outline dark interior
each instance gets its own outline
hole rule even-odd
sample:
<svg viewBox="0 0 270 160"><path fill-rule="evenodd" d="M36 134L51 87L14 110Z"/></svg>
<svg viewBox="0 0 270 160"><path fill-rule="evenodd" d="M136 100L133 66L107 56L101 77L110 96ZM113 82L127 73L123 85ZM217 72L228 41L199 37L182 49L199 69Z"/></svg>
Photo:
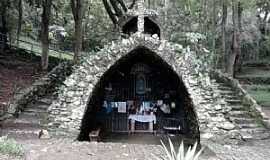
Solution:
<svg viewBox="0 0 270 160"><path fill-rule="evenodd" d="M157 34L160 39L160 30L159 26L147 17L144 18L145 24L144 29L144 33L152 35Z"/></svg>
<svg viewBox="0 0 270 160"><path fill-rule="evenodd" d="M147 34L148 34L152 35L157 34L160 39L160 30L159 26L150 19L151 18L145 17L144 19L145 23L144 28L144 33ZM124 34L130 35L138 31L137 25L138 21L138 17L134 17L132 18L123 26L122 30Z"/></svg>
<svg viewBox="0 0 270 160"><path fill-rule="evenodd" d="M130 35L138 31L137 25L138 21L138 17L134 17L132 18L123 26L122 31L124 34Z"/></svg>
<svg viewBox="0 0 270 160"><path fill-rule="evenodd" d="M99 82L95 87L93 93L82 121L80 134L78 138L80 140L89 140L89 133L99 127L104 135L119 132L126 133L130 130L128 116L130 114L134 114L141 103L151 103L151 107L156 109L154 113L157 119L153 129L158 133L164 133L164 126L181 125L181 130L174 133L176 134L180 134L199 139L199 135L197 119L193 109L193 105L186 89L181 79L166 62L161 59L158 55L144 47L139 47L118 61L103 75ZM109 112L104 107L104 103L115 102L126 102L129 101L133 101L136 110L127 107L127 113L118 113L117 108L110 108ZM162 100L164 104L172 105L170 113L165 113L158 107L153 105L160 100ZM148 126L142 123L136 123L136 127L142 130L147 129Z"/></svg>

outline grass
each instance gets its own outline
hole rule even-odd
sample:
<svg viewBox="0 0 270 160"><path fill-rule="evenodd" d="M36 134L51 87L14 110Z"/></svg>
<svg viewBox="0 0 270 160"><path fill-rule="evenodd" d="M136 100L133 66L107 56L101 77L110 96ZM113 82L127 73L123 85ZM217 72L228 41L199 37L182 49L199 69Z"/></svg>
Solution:
<svg viewBox="0 0 270 160"><path fill-rule="evenodd" d="M270 107L270 85L251 85L247 87L247 90L252 97L261 105Z"/></svg>
<svg viewBox="0 0 270 160"><path fill-rule="evenodd" d="M245 67L247 68L243 68L243 70L238 76L243 78L247 77L251 78L258 77L270 78L270 70L268 69L260 69L253 67L252 68L250 67L251 68Z"/></svg>
<svg viewBox="0 0 270 160"><path fill-rule="evenodd" d="M14 139L10 139L5 136L4 137L0 137L0 153L5 155L14 156L18 157L23 156L24 152L22 145L18 144Z"/></svg>

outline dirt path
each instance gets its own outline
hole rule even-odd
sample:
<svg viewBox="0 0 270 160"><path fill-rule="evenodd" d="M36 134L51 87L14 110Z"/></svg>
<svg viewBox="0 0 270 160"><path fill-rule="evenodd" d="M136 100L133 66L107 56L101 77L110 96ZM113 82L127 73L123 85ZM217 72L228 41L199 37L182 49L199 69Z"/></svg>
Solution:
<svg viewBox="0 0 270 160"><path fill-rule="evenodd" d="M113 143L109 142L105 143L101 143L91 142L93 143L86 142L82 142L74 141L70 139L52 139L48 140L22 140L18 142L23 144L24 148L26 151L26 155L25 160L76 160L80 159L85 160L89 159L92 160L152 160L165 155L164 154L161 145L132 144L124 143ZM204 153L201 157L202 160L215 160L216 156L208 150L206 149Z"/></svg>

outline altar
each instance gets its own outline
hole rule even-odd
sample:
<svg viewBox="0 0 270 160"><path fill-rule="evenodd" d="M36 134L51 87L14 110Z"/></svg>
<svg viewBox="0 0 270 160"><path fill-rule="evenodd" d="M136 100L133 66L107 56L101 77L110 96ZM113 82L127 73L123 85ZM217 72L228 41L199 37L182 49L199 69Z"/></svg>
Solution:
<svg viewBox="0 0 270 160"><path fill-rule="evenodd" d="M129 124L130 125L129 128L129 133L144 132L155 133L154 130L154 124L156 124L156 116L153 114L145 115L131 114L130 116L129 114L128 120L130 121ZM148 130L137 130L135 127L135 123L137 122L148 123Z"/></svg>

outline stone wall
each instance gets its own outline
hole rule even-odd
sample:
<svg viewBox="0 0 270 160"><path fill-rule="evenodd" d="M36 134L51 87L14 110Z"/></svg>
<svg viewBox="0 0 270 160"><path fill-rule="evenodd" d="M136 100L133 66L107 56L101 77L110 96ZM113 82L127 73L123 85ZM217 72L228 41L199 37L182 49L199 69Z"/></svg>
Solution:
<svg viewBox="0 0 270 160"><path fill-rule="evenodd" d="M225 102L221 99L219 94L211 84L212 82L207 73L203 73L199 71L194 56L191 55L188 49L176 44L172 44L164 40L137 33L127 39L123 39L112 43L106 46L99 52L93 55L87 55L81 64L77 66L73 73L68 77L59 91L59 97L49 108L50 117L49 129L68 134L78 134L80 129L82 119L87 107L89 100L96 85L105 72L121 58L125 56L138 47L145 47L158 55L177 73L184 83L192 100L195 112L197 116L201 134L208 133L207 136L203 136L203 138L212 138L208 134L215 135L226 134L230 128L233 129L233 127L225 127L233 125L225 118L224 114L230 111Z"/></svg>

